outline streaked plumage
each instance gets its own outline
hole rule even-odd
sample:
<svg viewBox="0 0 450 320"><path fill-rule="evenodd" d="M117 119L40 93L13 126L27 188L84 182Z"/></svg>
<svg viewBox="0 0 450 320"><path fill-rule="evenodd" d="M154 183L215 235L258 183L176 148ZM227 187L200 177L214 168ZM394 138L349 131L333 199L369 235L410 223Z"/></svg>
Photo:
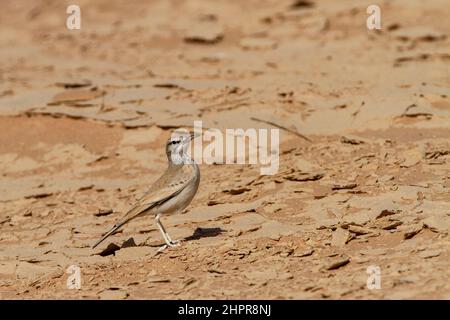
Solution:
<svg viewBox="0 0 450 320"><path fill-rule="evenodd" d="M155 215L158 226L166 242L164 247L177 245L172 241L159 220L159 216L171 214L179 212L189 205L196 193L200 182L200 172L197 164L187 155L186 151L190 141L194 138L193 134L169 138L167 142L166 147L166 152L169 164L165 172L151 187L143 197L138 200L137 204L120 219L93 247L94 248L124 225L135 218L151 214Z"/></svg>

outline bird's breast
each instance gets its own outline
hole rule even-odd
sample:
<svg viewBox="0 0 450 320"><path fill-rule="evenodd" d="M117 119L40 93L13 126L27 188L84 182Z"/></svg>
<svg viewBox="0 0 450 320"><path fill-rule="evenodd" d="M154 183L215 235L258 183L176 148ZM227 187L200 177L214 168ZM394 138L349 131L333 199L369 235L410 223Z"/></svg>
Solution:
<svg viewBox="0 0 450 320"><path fill-rule="evenodd" d="M157 214L163 214L167 215L173 213L179 212L188 206L194 197L198 189L199 184L200 180L200 175L198 170L197 164L191 165L185 167L191 167L184 170L193 170L193 177L191 180L180 193L168 200L162 204L155 210Z"/></svg>

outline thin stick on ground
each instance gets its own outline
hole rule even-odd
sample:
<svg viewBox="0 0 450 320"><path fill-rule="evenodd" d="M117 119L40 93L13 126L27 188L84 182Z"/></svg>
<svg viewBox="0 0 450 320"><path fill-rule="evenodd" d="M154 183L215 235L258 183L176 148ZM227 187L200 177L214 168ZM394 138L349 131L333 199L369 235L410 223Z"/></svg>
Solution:
<svg viewBox="0 0 450 320"><path fill-rule="evenodd" d="M274 122L257 118L256 117L252 117L249 119L256 121L268 124L291 133L297 136L302 138L307 141L311 143L313 142L311 139L304 135L296 131L290 129L284 126L278 124Z"/></svg>

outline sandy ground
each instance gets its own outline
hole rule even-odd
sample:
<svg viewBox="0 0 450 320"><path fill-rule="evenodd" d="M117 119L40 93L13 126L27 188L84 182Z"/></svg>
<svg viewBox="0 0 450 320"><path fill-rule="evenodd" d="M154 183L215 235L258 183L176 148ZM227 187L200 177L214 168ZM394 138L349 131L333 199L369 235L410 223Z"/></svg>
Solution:
<svg viewBox="0 0 450 320"><path fill-rule="evenodd" d="M379 1L382 11L382 31L368 31L366 8L372 1L213 1L105 1L77 0L83 19L79 32L65 29L66 1L3 1L0 16L0 297L13 299L98 298L109 299L254 298L287 299L319 298L340 299L450 298L450 35L450 7L447 0L416 1L408 0ZM202 180L196 197L183 213L162 219L173 238L184 239L182 246L155 254L163 241L151 217L135 220L94 250L89 247L138 199L167 166L163 145L174 128L191 126L200 118L206 128L280 128L280 168L276 175L261 176L258 165L201 165ZM67 289L68 266L77 265L81 272L81 290ZM367 289L369 266L380 268L381 289ZM115 250L104 250L114 242Z"/></svg>

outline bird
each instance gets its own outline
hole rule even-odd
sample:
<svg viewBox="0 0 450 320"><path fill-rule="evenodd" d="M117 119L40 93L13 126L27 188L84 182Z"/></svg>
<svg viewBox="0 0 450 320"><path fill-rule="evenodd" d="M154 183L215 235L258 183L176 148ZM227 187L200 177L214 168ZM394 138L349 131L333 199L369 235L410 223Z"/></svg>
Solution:
<svg viewBox="0 0 450 320"><path fill-rule="evenodd" d="M191 141L200 135L196 133L183 132L182 134L173 133L166 143L165 149L168 161L168 167L159 179L157 179L149 189L125 215L118 221L114 225L104 236L93 245L93 249L127 223L136 218L146 216L153 215L157 226L164 238L165 244L159 248L158 253L166 249L166 248L180 245L180 241L173 241L160 221L162 214L164 216L180 212L188 206L194 197L198 189L200 181L200 171L198 165L189 155L187 151Z"/></svg>

